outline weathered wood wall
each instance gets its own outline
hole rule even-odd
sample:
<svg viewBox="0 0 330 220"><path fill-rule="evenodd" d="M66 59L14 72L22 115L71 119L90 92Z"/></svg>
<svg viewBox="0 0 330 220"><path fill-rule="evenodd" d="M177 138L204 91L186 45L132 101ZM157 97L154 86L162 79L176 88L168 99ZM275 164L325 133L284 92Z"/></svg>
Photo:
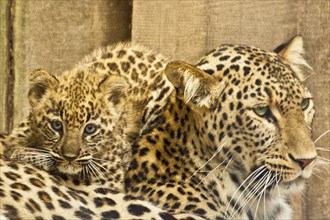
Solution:
<svg viewBox="0 0 330 220"><path fill-rule="evenodd" d="M270 50L298 33L304 36L307 58L316 72L307 82L314 95L317 112L313 127L314 131L314 139L330 128L330 103L329 99L330 89L330 75L329 71L330 47L329 42L330 36L330 0L301 0L251 1L239 0L235 1L225 0L100 0L70 0L66 1L50 0L0 0L0 6L0 66L0 131L8 131L26 116L28 111L26 95L27 91L27 74L34 69L42 67L53 73L58 74L62 71L71 67L85 55L94 49L114 42L130 40L140 43L175 59L185 60L193 63L211 49L223 43L238 43L256 46ZM296 207L295 218L300 219L330 219L330 173L322 172L312 178L308 186L307 193L302 199L297 195L293 200ZM329 148L330 134L317 142L317 147ZM329 158L330 155L324 152L319 155Z"/></svg>

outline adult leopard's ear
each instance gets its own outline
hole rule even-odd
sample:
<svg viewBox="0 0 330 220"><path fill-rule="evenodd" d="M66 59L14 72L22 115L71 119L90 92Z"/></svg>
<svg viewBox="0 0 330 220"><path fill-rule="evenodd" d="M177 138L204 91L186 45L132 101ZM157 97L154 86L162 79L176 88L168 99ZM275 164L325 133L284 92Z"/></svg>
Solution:
<svg viewBox="0 0 330 220"><path fill-rule="evenodd" d="M219 96L224 89L224 84L219 82L212 76L193 66L183 62L179 61L175 61L170 63L166 67L165 72L168 79L174 86L178 92L178 96L183 97L183 99L186 103L191 104L197 107L203 107L210 108L215 98Z"/></svg>
<svg viewBox="0 0 330 220"><path fill-rule="evenodd" d="M274 51L276 53L286 61L294 72L296 77L301 81L302 81L306 80L313 71L312 67L308 64L304 57L303 39L301 36L297 35L288 42L281 45L277 47Z"/></svg>
<svg viewBox="0 0 330 220"><path fill-rule="evenodd" d="M99 84L99 90L100 88L102 92L104 92L106 98L109 102L118 107L121 107L125 102L126 104L126 100L128 93L129 89L129 85L127 81L123 76L115 75L109 75L104 78Z"/></svg>
<svg viewBox="0 0 330 220"><path fill-rule="evenodd" d="M28 98L31 106L33 107L40 103L43 98L47 92L55 88L58 84L59 83L56 77L44 70L40 69L33 71L29 76L29 87Z"/></svg>

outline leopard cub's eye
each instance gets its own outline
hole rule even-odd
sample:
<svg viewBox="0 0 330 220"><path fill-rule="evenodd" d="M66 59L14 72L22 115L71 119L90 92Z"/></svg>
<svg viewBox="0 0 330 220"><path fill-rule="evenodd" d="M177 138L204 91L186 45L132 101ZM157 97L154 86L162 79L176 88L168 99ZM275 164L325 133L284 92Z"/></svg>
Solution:
<svg viewBox="0 0 330 220"><path fill-rule="evenodd" d="M303 111L307 109L308 108L310 103L310 99L308 98L304 98L306 99L303 99L301 103L301 107Z"/></svg>
<svg viewBox="0 0 330 220"><path fill-rule="evenodd" d="M63 127L63 125L61 121L57 120L53 120L51 123L51 127L56 131L62 131Z"/></svg>
<svg viewBox="0 0 330 220"><path fill-rule="evenodd" d="M87 134L91 134L95 133L97 129L96 125L92 124L89 124L85 126L84 133Z"/></svg>
<svg viewBox="0 0 330 220"><path fill-rule="evenodd" d="M261 117L268 117L270 114L270 110L268 106L259 106L261 107L257 107L252 110L256 113L254 114L256 114Z"/></svg>

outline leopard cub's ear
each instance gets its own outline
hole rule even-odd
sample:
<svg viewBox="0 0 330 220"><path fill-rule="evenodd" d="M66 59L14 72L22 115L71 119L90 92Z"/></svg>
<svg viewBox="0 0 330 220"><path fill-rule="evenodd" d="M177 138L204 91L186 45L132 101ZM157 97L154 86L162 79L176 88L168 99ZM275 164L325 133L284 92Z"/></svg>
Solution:
<svg viewBox="0 0 330 220"><path fill-rule="evenodd" d="M180 61L175 61L170 63L166 67L165 72L168 79L173 84L176 89L178 93L177 95L183 97L183 100L188 104L198 107L204 107L209 108L212 104L215 99L219 96L224 89L223 83L219 83L214 77L191 65Z"/></svg>
<svg viewBox="0 0 330 220"><path fill-rule="evenodd" d="M51 74L44 70L40 69L33 71L29 76L29 88L28 97L31 107L33 107L37 105L37 104L41 102L45 94L49 91L54 89L58 84L59 83L57 78Z"/></svg>
<svg viewBox="0 0 330 220"><path fill-rule="evenodd" d="M304 57L303 39L301 36L297 35L288 42L281 45L277 47L274 51L276 53L281 57L289 64L295 75L299 80L303 82L304 80L308 78L309 75L313 73L313 68L309 65Z"/></svg>
<svg viewBox="0 0 330 220"><path fill-rule="evenodd" d="M127 81L123 76L115 75L108 75L110 76L106 76L99 84L99 87L106 97L107 100L115 106L120 107L125 103L126 103L129 90L129 85Z"/></svg>

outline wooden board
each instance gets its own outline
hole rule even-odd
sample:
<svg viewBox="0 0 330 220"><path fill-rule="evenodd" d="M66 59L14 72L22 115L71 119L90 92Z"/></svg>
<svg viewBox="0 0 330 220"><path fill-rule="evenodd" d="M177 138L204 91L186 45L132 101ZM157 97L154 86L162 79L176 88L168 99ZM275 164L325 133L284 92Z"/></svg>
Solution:
<svg viewBox="0 0 330 220"><path fill-rule="evenodd" d="M10 29L8 21L10 17L10 6L9 1L0 1L0 59L0 115L0 132L9 132L10 126L10 122L12 118L11 115L7 114L11 108L10 101L11 103L11 97L8 93L8 89L10 81L9 82L10 70L9 60L10 58L10 42L8 41L8 37L9 33L8 29Z"/></svg>
<svg viewBox="0 0 330 220"><path fill-rule="evenodd" d="M211 49L223 43L235 43L251 45L270 50L297 34L302 34L305 40L306 56L315 70L315 74L306 82L314 95L314 100L317 111L313 126L313 138L315 139L330 128L329 116L330 112L330 76L329 72L330 47L329 43L330 35L330 0L305 0L301 1L283 0L270 1L248 0L180 0L133 0L98 0L94 1L86 0L69 0L65 1L53 0L0 0L0 9L0 132L8 131L28 114L27 91L27 76L33 69L42 68L59 75L62 71L70 68L85 55L95 49L113 42L128 40L132 37L132 41L140 43L175 59L180 59L193 63ZM322 178L313 177L308 185L307 192L302 200L298 195L293 199L296 212L295 219L330 219L330 173L324 172L316 174ZM329 148L330 138L329 134L316 143L317 147ZM322 152L321 156L330 158L330 153Z"/></svg>
<svg viewBox="0 0 330 220"><path fill-rule="evenodd" d="M183 60L194 62L197 58L202 56L207 45L207 30L208 18L207 14L208 8L205 0L195 1L182 1L160 0L154 0L150 1L146 0L135 0L133 3L132 36L132 42L140 43L175 59L185 59Z"/></svg>
<svg viewBox="0 0 330 220"><path fill-rule="evenodd" d="M181 59L190 62L194 62L206 52L223 43L232 43L252 45L268 50L272 50L295 35L302 34L305 39L307 57L317 74L311 77L312 82L309 86L315 96L315 103L317 111L313 128L314 132L314 139L324 132L329 129L329 92L329 48L329 12L329 1L322 0L296 1L285 0L279 1L243 1L209 0L199 1L145 0L134 0L133 5L132 40L156 49L160 52L175 59ZM323 180L313 178L306 194L302 200L299 194L292 197L294 205L295 213L294 219L325 219L330 218L330 174L323 173ZM329 135L316 145L329 148Z"/></svg>
<svg viewBox="0 0 330 220"><path fill-rule="evenodd" d="M95 49L119 41L126 41L130 39L130 23L131 7L128 0L100 0L96 1L80 0L79 3L74 0L67 1L15 1L13 8L14 21L13 26L14 33L13 40L14 48L13 52L14 62L13 74L15 75L15 81L13 90L14 100L14 125L21 121L28 113L29 109L27 101L27 77L29 73L35 69L42 68L52 73L57 74L72 67L86 55Z"/></svg>
<svg viewBox="0 0 330 220"><path fill-rule="evenodd" d="M313 93L316 111L316 116L313 123L313 136L314 140L326 131L330 129L330 76L329 71L330 67L329 63L330 59L330 1L319 0L319 1L312 0L308 1L298 1L298 13L299 17L298 22L298 31L305 37L306 43L306 55L312 66L314 68L315 74L306 82ZM303 202L303 213L306 219L330 219L330 165L328 162L327 169L321 170L324 172L316 173L318 176L313 176L308 185L307 191L307 195ZM330 134L326 135L316 143L317 147L325 148L329 150ZM319 152L319 155L330 159L330 152Z"/></svg>

